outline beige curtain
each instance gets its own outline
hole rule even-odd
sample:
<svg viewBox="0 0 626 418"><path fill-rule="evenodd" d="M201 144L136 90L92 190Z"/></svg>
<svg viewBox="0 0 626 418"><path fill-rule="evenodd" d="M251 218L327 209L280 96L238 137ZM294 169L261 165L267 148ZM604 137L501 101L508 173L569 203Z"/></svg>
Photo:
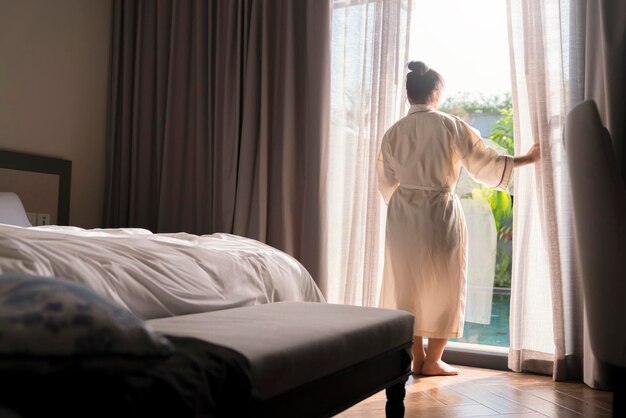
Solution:
<svg viewBox="0 0 626 418"><path fill-rule="evenodd" d="M583 46L576 35L581 31L576 0L538 0L534 1L508 0L509 37L513 83L513 101L515 112L515 129L516 155L525 152L535 140L541 143L542 159L539 164L518 169L515 175L514 235L513 250L513 275L510 325L511 337L509 367L516 371L527 371L550 374L557 380L581 376L583 349L583 316L582 291L579 285L578 272L574 257L572 219L567 172L562 141L562 130L566 114L570 107L581 99L580 69L583 64Z"/></svg>
<svg viewBox="0 0 626 418"><path fill-rule="evenodd" d="M182 231L199 234L227 232L254 238L290 253L301 261L324 291L325 224L322 194L327 171L323 164L328 131L330 58L328 49L330 32L330 0L158 0L114 0L113 6L111 67L107 143L107 170L105 190L105 225L111 227L144 227L157 232Z"/></svg>
<svg viewBox="0 0 626 418"><path fill-rule="evenodd" d="M331 125L329 143L327 216L328 220L328 274L327 299L331 302L370 306L377 306L378 302L383 260L384 224L386 212L377 188L375 174L375 161L384 131L408 111L405 95L405 84L411 5L411 0L334 0L332 10L331 60Z"/></svg>

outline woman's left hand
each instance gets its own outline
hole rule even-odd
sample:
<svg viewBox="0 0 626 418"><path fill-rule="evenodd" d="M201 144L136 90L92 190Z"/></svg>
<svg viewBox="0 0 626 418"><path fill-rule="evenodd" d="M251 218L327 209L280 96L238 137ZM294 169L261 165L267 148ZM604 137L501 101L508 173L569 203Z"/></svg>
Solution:
<svg viewBox="0 0 626 418"><path fill-rule="evenodd" d="M534 143L530 149L528 151L526 155L529 161L529 162L534 163L538 162L541 158L540 144L538 143Z"/></svg>

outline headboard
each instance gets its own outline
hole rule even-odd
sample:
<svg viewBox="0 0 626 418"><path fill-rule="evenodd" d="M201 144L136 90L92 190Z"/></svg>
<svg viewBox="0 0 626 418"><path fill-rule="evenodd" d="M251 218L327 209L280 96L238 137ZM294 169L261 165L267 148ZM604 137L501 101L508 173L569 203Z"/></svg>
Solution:
<svg viewBox="0 0 626 418"><path fill-rule="evenodd" d="M18 152L5 150L0 150L0 168L10 169L31 172L58 175L57 225L69 225L70 188L71 186L71 170L72 162L68 160Z"/></svg>

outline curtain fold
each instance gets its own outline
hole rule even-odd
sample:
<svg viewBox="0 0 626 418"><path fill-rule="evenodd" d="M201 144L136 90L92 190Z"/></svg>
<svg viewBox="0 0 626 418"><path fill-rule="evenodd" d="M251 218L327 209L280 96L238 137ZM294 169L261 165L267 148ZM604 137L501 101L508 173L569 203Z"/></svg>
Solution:
<svg viewBox="0 0 626 418"><path fill-rule="evenodd" d="M514 223L512 300L510 321L511 335L509 366L512 370L551 374L556 381L582 376L583 342L583 303L578 269L575 257L573 223L569 194L568 176L562 140L562 132L566 114L572 105L581 100L579 87L583 53L577 37L571 35L579 33L581 27L575 27L581 20L571 13L577 13L576 0L545 0L529 2L508 0L509 35L515 116L515 132L516 154L523 154L534 141L541 143L542 159L538 165L517 169L515 189Z"/></svg>
<svg viewBox="0 0 626 418"><path fill-rule="evenodd" d="M331 126L328 147L328 197L326 201L329 227L328 264L329 287L327 296L330 302L378 307L383 258L385 207L377 188L375 162L384 132L408 110L405 94L405 75L407 71L410 18L412 0L334 0L332 11L331 63L332 67L331 91Z"/></svg>
<svg viewBox="0 0 626 418"><path fill-rule="evenodd" d="M625 75L626 69L626 2L606 0L586 1L586 27L585 92L585 99L591 99L595 101L604 124L610 132L623 180L626 184L626 117L626 79Z"/></svg>
<svg viewBox="0 0 626 418"><path fill-rule="evenodd" d="M325 214L323 210L323 197L330 100L330 6L328 1L309 0L237 1L173 0L168 1L116 0L114 4L108 125L104 223L106 227L143 227L156 232L186 232L198 234L226 232L258 239L293 255L301 261L325 291Z"/></svg>

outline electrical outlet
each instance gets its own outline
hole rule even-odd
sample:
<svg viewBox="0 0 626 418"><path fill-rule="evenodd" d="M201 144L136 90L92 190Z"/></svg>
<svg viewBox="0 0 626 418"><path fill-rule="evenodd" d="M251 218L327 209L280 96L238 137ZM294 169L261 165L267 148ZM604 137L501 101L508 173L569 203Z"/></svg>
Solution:
<svg viewBox="0 0 626 418"><path fill-rule="evenodd" d="M37 216L37 224L38 226L43 225L49 225L50 223L50 214L44 214L38 213Z"/></svg>

